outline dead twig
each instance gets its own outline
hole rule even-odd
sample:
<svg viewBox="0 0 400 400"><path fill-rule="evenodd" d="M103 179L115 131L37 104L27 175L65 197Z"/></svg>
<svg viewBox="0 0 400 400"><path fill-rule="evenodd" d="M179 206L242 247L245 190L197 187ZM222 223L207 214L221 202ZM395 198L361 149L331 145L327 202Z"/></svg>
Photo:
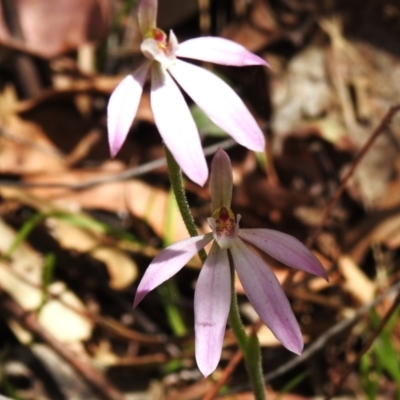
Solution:
<svg viewBox="0 0 400 400"><path fill-rule="evenodd" d="M119 173L108 176L102 178L76 184L64 184L55 182L53 183L33 183L16 181L4 179L0 181L0 186L27 188L51 188L68 189L76 191L84 190L108 183L117 182L126 180L143 175L166 165L166 158L160 158L145 164L131 168ZM227 149L232 147L237 144L233 139L227 139L217 144L209 146L204 149L204 154L207 156L215 153L218 148Z"/></svg>
<svg viewBox="0 0 400 400"><path fill-rule="evenodd" d="M334 196L329 203L317 227L314 232L307 241L307 247L312 247L317 236L322 231L338 201L345 189L350 179L363 158L369 150L379 135L385 131L395 115L400 109L400 105L396 105L391 107L363 146L360 150L351 166L341 181L339 188L336 191Z"/></svg>

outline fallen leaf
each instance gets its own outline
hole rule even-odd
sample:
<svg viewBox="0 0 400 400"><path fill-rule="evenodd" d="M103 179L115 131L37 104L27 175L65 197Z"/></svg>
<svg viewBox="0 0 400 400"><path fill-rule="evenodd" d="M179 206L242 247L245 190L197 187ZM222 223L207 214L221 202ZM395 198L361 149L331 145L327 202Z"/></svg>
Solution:
<svg viewBox="0 0 400 400"><path fill-rule="evenodd" d="M136 217L143 219L149 224L159 237L164 237L166 222L166 214L168 202L168 195L167 191L157 188L135 179L130 180L107 183L89 188L85 190L76 191L66 188L33 188L29 192L41 198L52 199L55 205L61 206L65 209L85 208L90 209L100 209L115 212L129 211ZM71 185L108 178L117 173L125 170L124 164L117 161L110 161L95 169L77 169L50 174L38 174L23 177L25 182L41 184L52 183ZM188 237L182 218L178 217L175 221L173 232L171 238L175 241Z"/></svg>
<svg viewBox="0 0 400 400"><path fill-rule="evenodd" d="M0 260L0 285L12 298L28 311L37 311L42 303L42 277L43 261L42 257L27 244L22 242L11 254L10 261ZM57 281L49 284L48 291L53 294L61 297L63 303L52 298L44 304L38 317L39 321L47 331L63 342L75 342L88 339L92 331L92 322L70 308L85 312L85 307L77 296L67 288L63 282ZM15 240L17 234L0 218L0 253L6 253Z"/></svg>
<svg viewBox="0 0 400 400"><path fill-rule="evenodd" d="M344 279L344 286L346 290L362 304L366 304L373 300L375 296L376 290L376 286L365 274L359 267L350 257L344 255L339 258L338 263L338 268L342 275Z"/></svg>
<svg viewBox="0 0 400 400"><path fill-rule="evenodd" d="M137 278L137 267L135 262L124 251L109 245L105 236L103 233L77 226L72 223L56 217L48 219L48 223L53 234L62 247L72 250L76 250L82 253L86 253L105 264L110 276L110 286L115 289L121 289L132 283ZM84 214L74 213L67 209L46 200L31 195L25 191L11 188L3 188L0 191L4 197L15 199L36 209L40 212L45 213L59 212L70 213L76 216L84 216Z"/></svg>
<svg viewBox="0 0 400 400"><path fill-rule="evenodd" d="M15 38L8 28L3 7L0 4L0 43L5 46L28 51L44 57L51 58L74 49L87 42L97 41L104 37L108 30L110 14L110 0L54 0L50 1L44 0L14 0L14 7L24 38Z"/></svg>

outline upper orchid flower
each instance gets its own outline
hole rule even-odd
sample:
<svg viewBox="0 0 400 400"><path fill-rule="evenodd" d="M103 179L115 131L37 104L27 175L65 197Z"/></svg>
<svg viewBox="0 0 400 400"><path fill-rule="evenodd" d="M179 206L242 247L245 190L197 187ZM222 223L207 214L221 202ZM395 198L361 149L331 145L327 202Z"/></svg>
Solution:
<svg viewBox="0 0 400 400"><path fill-rule="evenodd" d="M163 31L156 27L157 0L140 0L138 10L138 21L143 40L141 44L141 51L148 60L135 71L123 79L111 95L108 106L108 124L109 142L112 158L116 155L125 140L137 110L147 74L151 71L151 105L156 125L166 145L186 175L196 183L203 186L208 176L208 172L197 129L184 98L175 80L209 117L217 125L229 134L240 144L254 151L264 151L265 144L263 135L258 125L242 101L229 86L209 71L183 61L176 57L183 57L233 66L268 65L264 60L248 51L240 45L226 39L210 37L192 39L179 44L174 33L170 30L169 39Z"/></svg>
<svg viewBox="0 0 400 400"><path fill-rule="evenodd" d="M213 372L218 364L221 354L225 329L231 302L231 279L228 252L230 252L233 263L247 296L262 320L271 330L277 339L287 348L298 355L303 351L303 341L299 327L288 300L277 279L266 263L244 243L248 242L284 264L328 279L326 273L319 261L302 243L290 235L269 229L239 229L240 215L235 216L230 208L232 193L232 171L229 157L223 150L219 149L212 162L210 181L211 198L214 211L213 216L208 219L212 232L180 241L168 247L156 256L147 269L139 285L133 305L137 306L147 293L177 273L197 252L214 239L214 243L202 268L197 282L194 301L195 315L195 349L197 364L204 377Z"/></svg>

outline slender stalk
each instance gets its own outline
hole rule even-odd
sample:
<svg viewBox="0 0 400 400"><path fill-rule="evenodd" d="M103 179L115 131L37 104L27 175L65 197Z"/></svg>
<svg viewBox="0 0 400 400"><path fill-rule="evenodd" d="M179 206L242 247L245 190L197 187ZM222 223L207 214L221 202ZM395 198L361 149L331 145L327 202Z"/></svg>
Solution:
<svg viewBox="0 0 400 400"><path fill-rule="evenodd" d="M230 253L228 252L229 261L231 272L231 304L228 322L238 342L239 346L242 351L244 355L248 344L248 338L241 320L235 288L235 274L233 265L233 261Z"/></svg>
<svg viewBox="0 0 400 400"><path fill-rule="evenodd" d="M176 303L176 297L180 298L180 292L176 280L172 277L157 288L157 292L161 299L161 303L165 310L168 321L173 333L179 337L185 336L188 332L180 307ZM178 212L178 210L172 189L170 190L168 196L167 202L164 234L163 241L163 246L167 247L173 243L173 237L176 219Z"/></svg>
<svg viewBox="0 0 400 400"><path fill-rule="evenodd" d="M235 287L235 277L233 259L228 251L231 274L231 305L228 322L238 342L239 347L242 351L246 367L254 394L256 400L265 400L266 398L261 362L261 351L256 332L254 332L249 336L247 336L240 316Z"/></svg>
<svg viewBox="0 0 400 400"><path fill-rule="evenodd" d="M190 209L186 196L182 174L181 170L170 152L166 146L164 146L169 174L171 184L178 206L179 210L184 222L187 229L191 237L198 236L197 228L192 215ZM206 252L203 249L198 252L203 264L207 256Z"/></svg>
<svg viewBox="0 0 400 400"><path fill-rule="evenodd" d="M265 385L263 375L261 360L261 350L258 338L256 332L252 332L248 338L247 350L244 356L246 366L255 396L255 399L260 400L265 400L266 398Z"/></svg>

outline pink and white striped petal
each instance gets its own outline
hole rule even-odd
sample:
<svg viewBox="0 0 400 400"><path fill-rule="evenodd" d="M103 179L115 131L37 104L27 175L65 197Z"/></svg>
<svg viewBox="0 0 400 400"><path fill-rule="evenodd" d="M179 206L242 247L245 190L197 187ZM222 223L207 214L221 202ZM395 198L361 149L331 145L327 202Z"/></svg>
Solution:
<svg viewBox="0 0 400 400"><path fill-rule="evenodd" d="M216 368L220 359L227 320L229 312L231 299L231 280L228 255L226 250L221 250L216 242L214 242L209 254L200 272L195 291L194 305L195 315L195 352L197 364L202 374L206 377L212 373Z"/></svg>
<svg viewBox="0 0 400 400"><path fill-rule="evenodd" d="M212 232L205 235L188 238L178 242L168 247L159 253L153 260L147 269L138 287L134 301L133 307L136 307L149 292L170 278L183 268L192 257L207 244L213 239Z"/></svg>
<svg viewBox="0 0 400 400"><path fill-rule="evenodd" d="M301 332L288 300L275 275L265 262L243 242L240 238L236 238L235 245L230 249L235 267L246 294L254 308L262 320L269 328L277 339L289 350L297 354L301 354L303 347L303 342Z"/></svg>
<svg viewBox="0 0 400 400"><path fill-rule="evenodd" d="M135 71L123 79L118 85L111 95L108 104L107 113L108 138L111 157L115 157L122 146L130 129L138 108L143 89L143 87L151 62L146 62Z"/></svg>
<svg viewBox="0 0 400 400"><path fill-rule="evenodd" d="M157 127L166 145L185 174L196 183L203 186L208 178L208 169L197 129L183 96L178 87L171 77L163 68L160 64L154 63L152 67L151 105Z"/></svg>
<svg viewBox="0 0 400 400"><path fill-rule="evenodd" d="M256 151L263 152L265 147L264 135L253 117L237 94L228 85L215 75L206 70L178 59L175 64L168 70L193 100L207 115L215 124L232 136L235 141L251 150Z"/></svg>
<svg viewBox="0 0 400 400"><path fill-rule="evenodd" d="M199 38L190 39L179 44L179 48L176 52L176 56L194 59L224 65L243 67L244 66L257 65L270 66L267 62L258 56L252 53L239 44L227 39L215 37L203 37Z"/></svg>
<svg viewBox="0 0 400 400"><path fill-rule="evenodd" d="M240 229L238 235L241 238L257 247L269 255L287 266L301 270L321 277L328 281L327 273L319 261L310 250L305 247L299 240L285 233L269 229Z"/></svg>

